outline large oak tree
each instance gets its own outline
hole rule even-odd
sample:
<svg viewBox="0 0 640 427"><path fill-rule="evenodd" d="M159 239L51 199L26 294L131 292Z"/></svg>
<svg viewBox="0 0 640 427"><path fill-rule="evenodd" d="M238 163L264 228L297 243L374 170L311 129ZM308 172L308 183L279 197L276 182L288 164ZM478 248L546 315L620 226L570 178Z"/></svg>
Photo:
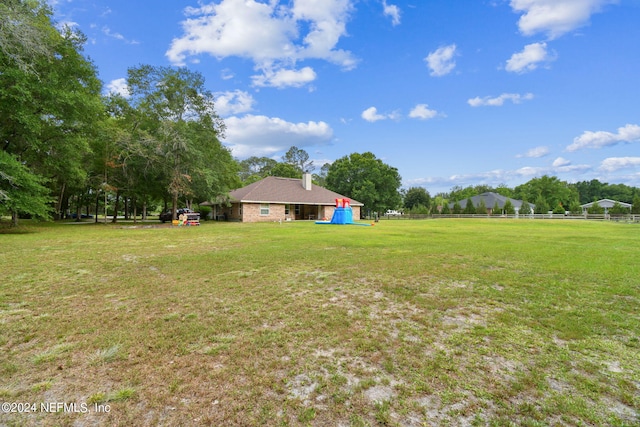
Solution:
<svg viewBox="0 0 640 427"><path fill-rule="evenodd" d="M401 183L401 178L397 169L386 164L379 159L371 152L353 153L334 161L329 168L326 179L326 185L328 189L352 198L364 204L364 209L374 212L383 212L389 209L393 209L401 204L401 197L399 190Z"/></svg>
<svg viewBox="0 0 640 427"><path fill-rule="evenodd" d="M221 144L220 139L224 134L225 127L224 123L215 112L213 94L204 87L204 79L201 74L184 68L158 67L147 65L129 68L127 82L135 118L135 129L142 129L155 140L155 154L158 160L158 175L171 199L173 213L175 218L179 197L183 197L187 200L207 201L225 193L237 183L237 164L233 159L228 149Z"/></svg>

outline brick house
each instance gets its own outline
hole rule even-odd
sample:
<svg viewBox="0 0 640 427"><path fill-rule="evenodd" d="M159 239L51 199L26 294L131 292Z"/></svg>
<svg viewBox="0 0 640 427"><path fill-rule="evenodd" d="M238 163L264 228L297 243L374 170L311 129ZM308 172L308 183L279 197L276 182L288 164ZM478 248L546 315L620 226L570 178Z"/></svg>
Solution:
<svg viewBox="0 0 640 427"><path fill-rule="evenodd" d="M214 219L223 220L249 222L259 222L326 219L331 219L335 206L335 199L343 199L347 197L311 183L311 174L303 174L303 178L299 179L275 177L268 177L242 188L234 190L229 193L229 207L224 204L212 204ZM363 204L351 199L354 220L360 218L360 211Z"/></svg>

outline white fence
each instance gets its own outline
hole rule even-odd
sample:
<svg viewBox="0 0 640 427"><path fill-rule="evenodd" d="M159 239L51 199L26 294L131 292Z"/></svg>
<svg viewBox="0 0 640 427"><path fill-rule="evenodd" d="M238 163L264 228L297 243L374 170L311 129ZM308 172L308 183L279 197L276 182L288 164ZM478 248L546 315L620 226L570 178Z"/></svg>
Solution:
<svg viewBox="0 0 640 427"><path fill-rule="evenodd" d="M540 214L518 215L496 215L464 214L404 214L402 215L386 215L380 216L380 220L406 220L458 218L459 219L465 218L470 219L508 219L531 220L581 220L604 221L629 222L640 223L640 215L636 214L625 215L603 214L570 215L554 214Z"/></svg>

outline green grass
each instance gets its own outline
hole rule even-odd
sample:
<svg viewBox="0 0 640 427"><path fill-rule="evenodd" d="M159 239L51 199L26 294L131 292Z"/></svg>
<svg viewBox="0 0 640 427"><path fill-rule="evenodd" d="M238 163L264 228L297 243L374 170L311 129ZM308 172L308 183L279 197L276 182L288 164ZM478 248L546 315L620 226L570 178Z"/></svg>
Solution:
<svg viewBox="0 0 640 427"><path fill-rule="evenodd" d="M17 233L0 233L0 398L10 402L72 402L109 405L110 412L0 414L0 424L15 425L363 425L599 425L630 426L640 424L640 234L639 225L580 221L484 220L435 220L431 221L382 221L373 227L319 226L309 222L254 224L211 223L189 228L135 228L107 225L27 224Z"/></svg>

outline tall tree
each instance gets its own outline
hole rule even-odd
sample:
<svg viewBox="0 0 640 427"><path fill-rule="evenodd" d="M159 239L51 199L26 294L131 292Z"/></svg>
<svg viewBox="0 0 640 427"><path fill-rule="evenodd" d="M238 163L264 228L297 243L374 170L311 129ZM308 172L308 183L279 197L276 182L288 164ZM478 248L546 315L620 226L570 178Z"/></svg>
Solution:
<svg viewBox="0 0 640 427"><path fill-rule="evenodd" d="M487 214L487 207L484 201L484 199L480 199L480 200L477 207L476 208L476 214Z"/></svg>
<svg viewBox="0 0 640 427"><path fill-rule="evenodd" d="M602 192L603 198L606 198L621 202L628 203L632 203L633 198L634 194L634 188L623 184L606 184L604 187Z"/></svg>
<svg viewBox="0 0 640 427"><path fill-rule="evenodd" d="M513 198L514 196L514 190L506 185L507 184L499 184L493 191L501 195L509 198Z"/></svg>
<svg viewBox="0 0 640 427"><path fill-rule="evenodd" d="M183 196L189 200L195 197L202 200L210 200L227 191L237 181L237 172L236 163L229 152L218 140L224 135L225 125L215 112L213 94L204 87L204 79L201 74L184 68L157 67L143 65L129 69L127 82L132 99L132 105L141 116L140 124L144 126L146 131L156 139L159 156L162 160L164 182L171 199L174 218L176 214L179 197Z"/></svg>
<svg viewBox="0 0 640 427"><path fill-rule="evenodd" d="M569 207L573 201L578 199L578 193L576 189L572 187L566 182L560 180L554 176L545 175L539 178L535 178L515 188L516 198L524 200L535 200L536 208L537 213L543 209L555 209L559 204ZM537 206L542 202L542 206Z"/></svg>
<svg viewBox="0 0 640 427"><path fill-rule="evenodd" d="M41 218L48 218L50 213L50 199L48 189L44 186L41 178L29 171L27 167L10 154L0 150L0 216L8 214L12 217L12 223L14 226L18 224L18 214L28 214L34 217Z"/></svg>
<svg viewBox="0 0 640 427"><path fill-rule="evenodd" d="M579 200L580 204L584 204L592 202L592 201L602 199L602 193L603 183L596 179L589 181L584 181L578 182L572 185L576 189L579 194Z"/></svg>
<svg viewBox="0 0 640 427"><path fill-rule="evenodd" d="M279 163L275 160L267 157L252 156L239 162L239 173L240 179L245 186L261 179L271 175L271 170Z"/></svg>
<svg viewBox="0 0 640 427"><path fill-rule="evenodd" d="M46 184L57 199L56 212L60 213L70 188L83 187L86 177L84 163L90 152L88 142L92 136L95 123L102 119L102 106L100 98L101 85L94 66L81 54L85 38L81 33L65 28L59 32L51 21L51 11L42 1L11 1L1 4L0 11L9 15L3 17L0 26L0 129L0 149L16 156L27 168L29 172L45 179Z"/></svg>
<svg viewBox="0 0 640 427"><path fill-rule="evenodd" d="M103 188L115 194L118 203L121 196L130 201L134 208L135 215L138 204L141 208L143 217L146 217L146 208L155 200L167 199L167 185L165 159L161 142L153 132L157 127L157 122L155 116L147 114L143 109L134 107L126 98L118 95L110 95L105 100L109 116L108 125L101 134L102 138L96 141L99 147L95 149L96 153L102 153L98 165L104 178L101 184Z"/></svg>
<svg viewBox="0 0 640 427"><path fill-rule="evenodd" d="M434 213L445 213L450 213L450 208L449 210L448 202L442 193L440 193L434 197L433 198L431 204L433 205L434 209ZM445 206L446 208L446 212L445 211Z"/></svg>
<svg viewBox="0 0 640 427"><path fill-rule="evenodd" d="M634 197L631 210L631 213L636 214L640 214L640 194L636 194Z"/></svg>
<svg viewBox="0 0 640 427"><path fill-rule="evenodd" d="M477 195L481 193L477 187L470 186L464 187L459 186L455 186L451 188L451 189L447 197L453 201L461 201Z"/></svg>
<svg viewBox="0 0 640 427"><path fill-rule="evenodd" d="M44 2L36 1L12 0L4 0L0 5L0 52L21 70L26 72L37 73L34 64L34 58L41 57L50 57L53 53L48 38L51 31L50 20L51 10Z"/></svg>
<svg viewBox="0 0 640 427"><path fill-rule="evenodd" d="M515 213L515 209L511 201L511 199L507 199L503 207L503 209L504 213L508 215L512 215Z"/></svg>
<svg viewBox="0 0 640 427"><path fill-rule="evenodd" d="M285 154L283 157L283 162L295 166L299 170L300 174L305 173L310 173L314 168L313 161L309 161L309 154L305 150L297 148L296 146L292 146Z"/></svg>
<svg viewBox="0 0 640 427"><path fill-rule="evenodd" d="M291 164L287 163L278 163L269 171L269 175L272 176L290 178L300 178L301 176L300 170L295 166Z"/></svg>
<svg viewBox="0 0 640 427"><path fill-rule="evenodd" d="M401 197L399 191L401 183L401 178L396 168L390 166L384 163L371 152L355 153L338 159L330 166L326 180L327 188L363 203L365 208L374 212L383 212L388 209L392 209L401 204Z"/></svg>
<svg viewBox="0 0 640 427"><path fill-rule="evenodd" d="M320 172L317 174L313 174L313 179L316 183L318 185L324 187L326 184L326 179L329 169L331 165L330 163L326 163L320 168Z"/></svg>
<svg viewBox="0 0 640 427"><path fill-rule="evenodd" d="M476 214L476 208L473 203L471 198L466 199L466 203L465 207L463 211L464 214Z"/></svg>
<svg viewBox="0 0 640 427"><path fill-rule="evenodd" d="M457 186L452 187L446 198L447 198L453 201L461 201L466 199L483 193L490 192L497 192L508 197L513 197L509 194L510 190L506 185L502 184L496 189L486 184L477 184L479 185L463 187Z"/></svg>
<svg viewBox="0 0 640 427"><path fill-rule="evenodd" d="M550 206L544 196L540 194L535 200L535 206L534 213L539 214L547 214L550 208Z"/></svg>
<svg viewBox="0 0 640 427"><path fill-rule="evenodd" d="M422 206L428 210L431 204L431 198L427 190L423 187L410 187L404 195L404 206L408 209L412 209L418 206Z"/></svg>

